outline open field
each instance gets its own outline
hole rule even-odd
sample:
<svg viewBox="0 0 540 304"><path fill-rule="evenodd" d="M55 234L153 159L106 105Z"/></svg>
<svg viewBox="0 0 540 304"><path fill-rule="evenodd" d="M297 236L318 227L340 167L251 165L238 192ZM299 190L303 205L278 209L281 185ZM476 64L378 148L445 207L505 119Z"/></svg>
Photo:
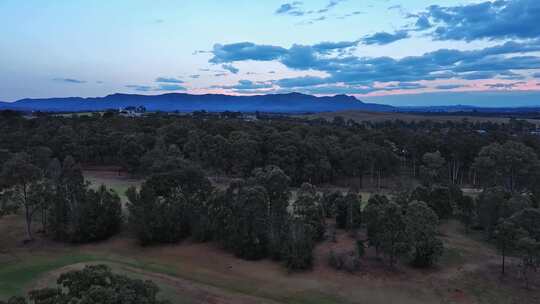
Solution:
<svg viewBox="0 0 540 304"><path fill-rule="evenodd" d="M500 117L489 117L458 115L420 114L400 113L371 112L359 111L342 111L340 112L334 112L322 113L300 116L302 117L311 119L320 118L331 120L335 117L340 116L347 120L351 119L357 122L367 121L372 122L380 122L400 120L407 122L430 120L440 122L444 122L448 121L455 122L460 122L465 119L471 122L484 122L505 123L509 122L510 118ZM540 124L540 120L532 119L524 119L529 122L538 125Z"/></svg>
<svg viewBox="0 0 540 304"><path fill-rule="evenodd" d="M107 170L102 170L102 168L86 168L83 172L86 180L91 183L91 187L96 188L103 184L115 191L119 195L122 202L125 205L127 198L125 194L128 188L133 186L137 187L140 185L141 181L137 179L133 179L129 177L124 173L117 170L110 170L108 167Z"/></svg>
<svg viewBox="0 0 540 304"><path fill-rule="evenodd" d="M214 243L200 244L187 240L177 245L148 247L143 248L126 232L104 242L77 246L58 243L40 237L32 244L22 245L21 241L24 237L24 222L20 214L0 218L0 299L38 287L50 286L62 271L79 268L86 264L106 263L116 271L137 278L150 279L157 283L162 290L161 296L177 303L382 303L416 303L518 303L526 304L540 302L540 286L533 286L533 290L525 290L520 280L509 279L518 275L515 266L509 267L509 276L502 280L499 276L499 258L493 248L485 243L477 235L466 235L461 225L453 220L442 224L440 232L447 249L439 265L432 270L418 270L401 263L395 271L390 270L375 257L375 253L369 249L367 256L363 258L361 271L356 274L338 272L327 266L326 257L330 250L353 250L354 242L345 231L337 232L337 242L325 241L318 245L315 251L315 265L312 271L300 273L290 273L279 263L267 260L253 262L241 260L222 250ZM139 182L103 172L85 173L93 183L105 183L119 191Z"/></svg>

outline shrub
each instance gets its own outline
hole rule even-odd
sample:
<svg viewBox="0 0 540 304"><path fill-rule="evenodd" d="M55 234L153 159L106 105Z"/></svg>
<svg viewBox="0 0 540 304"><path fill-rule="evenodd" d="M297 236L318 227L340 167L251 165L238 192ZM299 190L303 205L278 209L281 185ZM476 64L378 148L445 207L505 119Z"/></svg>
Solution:
<svg viewBox="0 0 540 304"><path fill-rule="evenodd" d="M357 253L353 251L337 252L331 250L328 255L328 265L333 268L337 270L344 271L351 273L359 271L361 266L360 259Z"/></svg>

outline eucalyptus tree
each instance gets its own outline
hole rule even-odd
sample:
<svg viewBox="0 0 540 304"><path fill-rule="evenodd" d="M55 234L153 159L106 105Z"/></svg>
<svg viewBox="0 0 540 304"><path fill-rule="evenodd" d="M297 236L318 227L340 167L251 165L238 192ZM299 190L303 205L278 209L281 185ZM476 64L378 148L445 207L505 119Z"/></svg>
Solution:
<svg viewBox="0 0 540 304"><path fill-rule="evenodd" d="M413 251L413 265L420 267L432 266L443 253L443 242L437 237L439 220L437 215L426 203L416 201L409 204L406 210L405 220L407 237L409 238L410 245Z"/></svg>
<svg viewBox="0 0 540 304"><path fill-rule="evenodd" d="M27 238L29 241L33 240L32 223L35 212L39 210L39 203L40 184L42 176L39 168L32 163L29 155L23 152L14 155L4 163L0 176L4 188L3 193L4 200L9 200L14 208L22 208L24 212Z"/></svg>

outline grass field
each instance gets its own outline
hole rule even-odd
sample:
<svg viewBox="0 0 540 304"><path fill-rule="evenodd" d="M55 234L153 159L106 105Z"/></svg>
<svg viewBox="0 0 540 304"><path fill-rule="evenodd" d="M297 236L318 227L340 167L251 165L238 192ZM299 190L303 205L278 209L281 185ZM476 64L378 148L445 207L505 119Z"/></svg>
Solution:
<svg viewBox="0 0 540 304"><path fill-rule="evenodd" d="M498 275L499 258L493 248L483 242L481 238L465 234L462 226L453 220L442 224L440 232L446 247L445 254L435 269L427 270L418 270L401 263L396 271L388 270L377 258L371 250L362 261L362 270L356 274L340 273L326 265L326 256L330 250L352 250L354 243L347 233L339 231L337 243L326 241L318 245L315 251L315 266L312 271L300 273L288 273L281 264L267 260L252 262L238 259L220 249L218 245L210 243L200 244L187 240L177 245L149 247L143 248L126 232L105 242L78 246L62 244L41 238L29 245L22 245L21 241L24 237L24 223L20 214L0 218L0 300L34 288L51 286L61 272L82 267L86 264L105 263L118 272L137 278L154 280L162 290L161 296L177 303L371 303L377 304L398 303L402 304L439 303L488 303L493 304L514 303L527 304L540 302L540 286L536 286L531 290L525 290L519 280L510 279L518 275L514 265L509 267L509 279L500 279ZM102 172L85 173L94 184L107 183L119 192L139 182Z"/></svg>

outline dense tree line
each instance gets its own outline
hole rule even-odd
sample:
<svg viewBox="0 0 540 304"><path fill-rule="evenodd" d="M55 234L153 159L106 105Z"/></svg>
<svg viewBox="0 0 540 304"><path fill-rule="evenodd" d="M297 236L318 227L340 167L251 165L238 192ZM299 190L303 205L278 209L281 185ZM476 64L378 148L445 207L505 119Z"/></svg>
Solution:
<svg viewBox="0 0 540 304"><path fill-rule="evenodd" d="M256 168L272 165L280 167L291 179L292 185L299 186L306 181L312 184L333 183L344 178L354 178L357 187L364 186L368 180L370 186L376 188L385 186L388 176L406 176L439 183L488 185L502 182L512 191L521 189L531 182L538 183L538 178L529 179L534 172L535 158L518 163L506 160L506 156L526 158L540 152L540 138L529 133L535 126L522 121L512 120L506 124L462 122L439 122L427 121L406 123L402 121L378 123L341 121L267 119L256 122L248 122L237 119L202 118L157 114L138 119L120 117L113 114L72 117L41 116L34 119L26 119L20 116L1 113L0 126L0 162L4 158L3 154L23 152L33 147L48 147L59 160L71 156L83 164L120 165L132 173L146 175L183 161L194 163L212 172L246 178ZM494 165L497 169L496 174L491 174Z"/></svg>
<svg viewBox="0 0 540 304"><path fill-rule="evenodd" d="M320 198L314 186L305 183L298 192L296 200L291 201L290 179L281 169L272 166L255 170L249 178L236 180L225 190L214 188L199 168L189 166L167 172L154 174L143 183L139 190L131 187L128 192L129 221L142 245L149 245L157 243L174 243L190 236L199 241L215 241L239 257L250 260L255 260L269 257L282 261L291 269L303 269L310 268L312 264L312 250L316 241L321 240L324 233L325 225Z"/></svg>

